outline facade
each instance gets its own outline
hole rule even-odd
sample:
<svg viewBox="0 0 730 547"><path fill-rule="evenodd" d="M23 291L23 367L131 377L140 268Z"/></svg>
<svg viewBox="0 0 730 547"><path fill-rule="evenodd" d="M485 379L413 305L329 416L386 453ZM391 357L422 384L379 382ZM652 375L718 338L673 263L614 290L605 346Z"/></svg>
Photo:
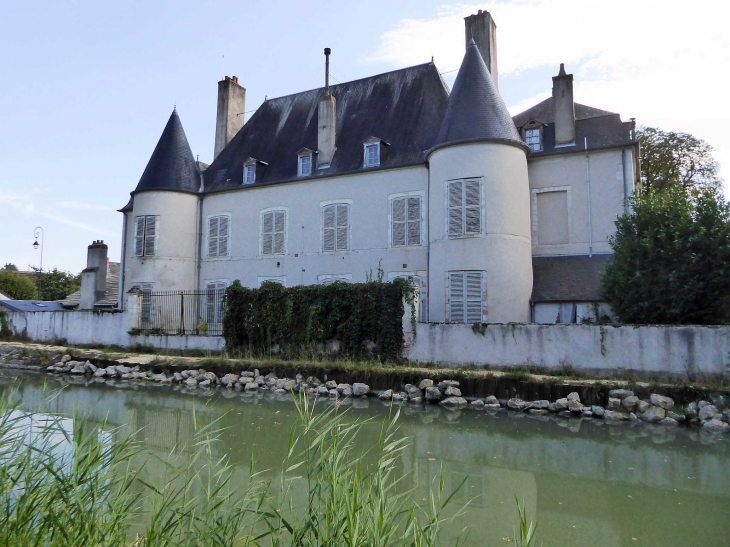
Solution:
<svg viewBox="0 0 730 547"><path fill-rule="evenodd" d="M637 181L637 145L633 137L633 122L621 122L620 115L573 103L572 78L562 68L553 81L553 97L512 118L497 88L496 26L487 11L466 18L467 49L452 91L448 89L433 62L338 85L325 87L265 101L244 125L245 90L234 76L219 82L215 159L209 167L194 160L178 114L174 110L124 213L120 298L134 286L143 291L206 290L217 303L224 288L236 279L250 288L271 280L288 286L343 281L362 282L380 266L388 279L407 276L420 287L419 320L435 322L569 322L600 317L600 296L594 278L603 268L615 217L622 212ZM569 283L555 277L577 272Z"/></svg>

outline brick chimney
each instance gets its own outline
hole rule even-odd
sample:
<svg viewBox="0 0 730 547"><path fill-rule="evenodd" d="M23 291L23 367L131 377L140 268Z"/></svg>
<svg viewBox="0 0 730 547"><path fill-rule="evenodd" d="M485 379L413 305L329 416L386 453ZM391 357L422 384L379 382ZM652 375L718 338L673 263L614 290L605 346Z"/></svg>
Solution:
<svg viewBox="0 0 730 547"><path fill-rule="evenodd" d="M108 248L102 239L94 242L88 247L87 260L87 267L82 271L81 278L81 285L79 309L92 309L96 303L104 297L106 293L106 285L108 261Z"/></svg>
<svg viewBox="0 0 730 547"><path fill-rule="evenodd" d="M324 53L326 58L325 85L324 93L319 100L318 107L318 149L317 168L329 167L332 160L336 146L335 142L336 136L336 98L330 93L329 80L329 57L331 53L331 48L325 48Z"/></svg>
<svg viewBox="0 0 730 547"><path fill-rule="evenodd" d="M563 145L575 143L575 112L573 94L573 75L566 73L564 63L561 63L559 74L552 78L553 82L552 97L554 110L555 138L556 145Z"/></svg>
<svg viewBox="0 0 730 547"><path fill-rule="evenodd" d="M224 79L218 82L218 92L214 158L215 159L244 124L245 100L246 89L239 85L237 76L230 77L226 76Z"/></svg>
<svg viewBox="0 0 730 547"><path fill-rule="evenodd" d="M478 10L477 14L471 15L465 18L465 43L468 48L469 40L473 38L489 71L496 86L498 86L497 48L496 35L496 25L490 13L485 10Z"/></svg>

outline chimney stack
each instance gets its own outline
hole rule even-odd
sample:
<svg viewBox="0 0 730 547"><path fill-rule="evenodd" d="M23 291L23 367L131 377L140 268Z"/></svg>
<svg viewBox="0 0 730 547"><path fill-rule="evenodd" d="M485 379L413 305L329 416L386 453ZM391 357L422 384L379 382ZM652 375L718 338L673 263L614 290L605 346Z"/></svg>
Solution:
<svg viewBox="0 0 730 547"><path fill-rule="evenodd" d="M87 262L87 267L82 271L81 278L81 285L79 309L92 309L95 303L102 299L106 293L106 287L108 259L107 257L108 248L102 239L94 242L88 247Z"/></svg>
<svg viewBox="0 0 730 547"><path fill-rule="evenodd" d="M224 79L218 82L217 114L215 139L214 160L241 128L244 124L245 101L246 89L239 85L237 76L230 77L226 76Z"/></svg>
<svg viewBox="0 0 730 547"><path fill-rule="evenodd" d="M485 10L478 10L477 14L469 16L465 18L465 43L467 48L470 40L473 38L492 77L496 88L498 86L497 48L496 35L496 25L490 13Z"/></svg>
<svg viewBox="0 0 730 547"><path fill-rule="evenodd" d="M323 168L329 167L335 151L336 125L336 99L330 94L329 79L329 57L331 53L331 48L325 48L324 53L326 58L325 75L325 89L323 94L318 103L318 149L317 168Z"/></svg>
<svg viewBox="0 0 730 547"><path fill-rule="evenodd" d="M553 78L552 98L554 110L555 138L556 145L563 145L575 143L575 112L573 94L573 75L566 73L564 63L561 63L559 74Z"/></svg>

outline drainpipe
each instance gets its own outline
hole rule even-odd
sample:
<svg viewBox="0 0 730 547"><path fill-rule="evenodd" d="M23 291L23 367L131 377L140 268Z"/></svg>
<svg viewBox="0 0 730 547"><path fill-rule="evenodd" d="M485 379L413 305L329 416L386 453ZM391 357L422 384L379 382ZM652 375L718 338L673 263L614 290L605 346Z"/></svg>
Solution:
<svg viewBox="0 0 730 547"><path fill-rule="evenodd" d="M431 278L430 261L430 179L431 181L430 172L430 166L427 161L428 176L427 181L427 203L428 203L426 212L427 230L427 267L426 290L426 298L427 306L425 316L426 322L430 321L430 305L431 303L430 290L432 282Z"/></svg>
<svg viewBox="0 0 730 547"><path fill-rule="evenodd" d="M586 163L586 178L588 198L588 225L589 247L589 257L592 257L593 252L592 237L592 218L591 195L590 183L589 162L589 157L587 141L587 136L584 139L584 144L586 155L585 159Z"/></svg>
<svg viewBox="0 0 730 547"><path fill-rule="evenodd" d="M623 197L624 211L626 212L628 211L627 192L626 180L625 167L625 148L623 145L621 148L621 155L622 177L623 193Z"/></svg>
<svg viewBox="0 0 730 547"><path fill-rule="evenodd" d="M124 307L123 297L124 291L124 283L125 261L126 249L127 227L127 215L126 211L123 215L123 223L121 253L120 270L119 275L120 277L118 291L118 309L123 311Z"/></svg>
<svg viewBox="0 0 730 547"><path fill-rule="evenodd" d="M203 193L204 187L203 176L201 172L201 185L198 206L198 235L197 254L196 277L196 286L198 293L201 289L200 284L200 277L202 257L202 240L203 220L202 216L203 208Z"/></svg>

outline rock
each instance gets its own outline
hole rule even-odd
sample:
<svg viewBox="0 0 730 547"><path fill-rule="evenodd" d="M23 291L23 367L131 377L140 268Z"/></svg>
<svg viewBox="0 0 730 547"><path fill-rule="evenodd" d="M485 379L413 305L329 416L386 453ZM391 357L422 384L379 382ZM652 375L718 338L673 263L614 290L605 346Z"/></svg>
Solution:
<svg viewBox="0 0 730 547"><path fill-rule="evenodd" d="M441 391L445 391L447 387L459 387L460 383L458 381L450 380L446 380L439 382L438 387Z"/></svg>
<svg viewBox="0 0 730 547"><path fill-rule="evenodd" d="M667 411L667 418L670 418L674 420L679 423L685 422L686 421L686 417L685 416L671 411Z"/></svg>
<svg viewBox="0 0 730 547"><path fill-rule="evenodd" d="M343 393L346 389L351 389L351 385L350 384L342 383L340 384L338 384L336 388L339 393Z"/></svg>
<svg viewBox="0 0 730 547"><path fill-rule="evenodd" d="M679 422L676 420L670 417L666 417L659 422L660 425L669 426L678 426Z"/></svg>
<svg viewBox="0 0 730 547"><path fill-rule="evenodd" d="M332 380L330 380L325 383L325 385L328 390L335 389L337 388L338 383Z"/></svg>
<svg viewBox="0 0 730 547"><path fill-rule="evenodd" d="M556 403L555 402L551 402L548 406L548 411L553 413L557 413L559 410Z"/></svg>
<svg viewBox="0 0 730 547"><path fill-rule="evenodd" d="M274 393L278 395L286 394L288 392L284 389L282 388L278 388L274 390Z"/></svg>
<svg viewBox="0 0 730 547"><path fill-rule="evenodd" d="M94 377L100 378L105 377L107 373L105 369L98 368L94 373Z"/></svg>
<svg viewBox="0 0 730 547"><path fill-rule="evenodd" d="M576 392L571 392L567 397L568 401L575 401L580 402L580 397L578 393Z"/></svg>
<svg viewBox="0 0 730 547"><path fill-rule="evenodd" d="M403 395L400 393L394 393L392 397L392 401L395 402L402 402L404 399Z"/></svg>
<svg viewBox="0 0 730 547"><path fill-rule="evenodd" d="M508 409L522 411L527 407L528 403L518 398L513 398L508 400L507 405Z"/></svg>
<svg viewBox="0 0 730 547"><path fill-rule="evenodd" d="M547 410L550 403L548 400L538 400L530 403L530 409L545 410Z"/></svg>
<svg viewBox="0 0 730 547"><path fill-rule="evenodd" d="M725 423L730 423L730 409L723 411L722 416L722 421L727 422Z"/></svg>
<svg viewBox="0 0 730 547"><path fill-rule="evenodd" d="M635 413L633 412L632 411L629 415L629 420L634 422L639 421L639 419Z"/></svg>
<svg viewBox="0 0 730 547"><path fill-rule="evenodd" d="M328 391L328 396L332 398L336 398L339 396L339 392L335 389L337 388L333 388Z"/></svg>
<svg viewBox="0 0 730 547"><path fill-rule="evenodd" d="M544 415L548 413L548 409L534 408L530 408L527 412L531 415Z"/></svg>
<svg viewBox="0 0 730 547"><path fill-rule="evenodd" d="M691 402L686 408L686 414L691 418L697 418L699 413L699 408L696 402Z"/></svg>
<svg viewBox="0 0 730 547"><path fill-rule="evenodd" d="M197 379L192 377L190 377L184 382L186 386L191 387L196 387L198 384Z"/></svg>
<svg viewBox="0 0 730 547"><path fill-rule="evenodd" d="M609 391L609 398L616 398L622 400L628 397L634 396L634 392L629 390L623 389L614 389Z"/></svg>
<svg viewBox="0 0 730 547"><path fill-rule="evenodd" d="M204 379L199 382L198 381L198 386L204 388L206 388L210 387L211 383L212 382L208 379Z"/></svg>
<svg viewBox="0 0 730 547"><path fill-rule="evenodd" d="M381 400L387 401L392 400L393 396L393 390L391 389L387 389L389 390L382 391L377 397Z"/></svg>
<svg viewBox="0 0 730 547"><path fill-rule="evenodd" d="M556 407L558 412L568 409L568 405L569 403L567 398L561 398L556 401L555 402Z"/></svg>
<svg viewBox="0 0 730 547"><path fill-rule="evenodd" d="M97 367L87 360L84 365L84 368L87 373L93 374L97 371Z"/></svg>
<svg viewBox="0 0 730 547"><path fill-rule="evenodd" d="M728 398L724 395L719 393L715 393L710 396L711 403L719 409L725 409L728 405Z"/></svg>
<svg viewBox="0 0 730 547"><path fill-rule="evenodd" d="M121 374L121 379L126 380L136 379L135 376L137 373L128 372L128 373Z"/></svg>
<svg viewBox="0 0 730 547"><path fill-rule="evenodd" d="M640 418L644 421L650 423L656 423L662 420L666 417L666 412L663 408L655 406L650 406L650 408L645 412L641 414Z"/></svg>
<svg viewBox="0 0 730 547"><path fill-rule="evenodd" d="M706 406L712 405L711 404L711 403L707 401L703 400L700 400L698 404L698 408L701 409Z"/></svg>
<svg viewBox="0 0 730 547"><path fill-rule="evenodd" d="M586 418L592 418L593 416L593 414L589 407L584 407L582 411L582 416Z"/></svg>
<svg viewBox="0 0 730 547"><path fill-rule="evenodd" d="M499 410L501 407L502 406L498 403L492 403L488 404L485 404L485 409L490 410Z"/></svg>
<svg viewBox="0 0 730 547"><path fill-rule="evenodd" d="M240 373L240 377L248 377L252 378L256 376L255 375L253 372L249 371L243 371Z"/></svg>
<svg viewBox="0 0 730 547"><path fill-rule="evenodd" d="M614 410L617 411L621 410L621 399L612 397L609 397L608 402L607 408L610 410Z"/></svg>
<svg viewBox="0 0 730 547"><path fill-rule="evenodd" d="M466 406L468 402L464 398L457 396L452 396L440 401L439 405L440 404L449 408L462 407ZM448 386L451 387L453 386Z"/></svg>
<svg viewBox="0 0 730 547"><path fill-rule="evenodd" d="M625 413L621 412L617 412L612 410L604 410L604 419L611 421L623 421L629 419L629 415Z"/></svg>
<svg viewBox="0 0 730 547"><path fill-rule="evenodd" d="M444 391L444 395L447 397L461 397L462 394L460 389L458 387L448 386Z"/></svg>
<svg viewBox="0 0 730 547"><path fill-rule="evenodd" d="M705 405L700 408L698 417L702 422L713 419L719 412L717 408L713 405Z"/></svg>
<svg viewBox="0 0 730 547"><path fill-rule="evenodd" d="M50 365L52 366L48 366L46 369L47 372L56 372L56 366Z"/></svg>
<svg viewBox="0 0 730 547"><path fill-rule="evenodd" d="M352 388L348 386L344 389L343 389L342 393L341 393L343 397L351 397L353 396L353 392Z"/></svg>
<svg viewBox="0 0 730 547"><path fill-rule="evenodd" d="M62 363L66 363L70 361L71 360L71 356L67 354L64 354L61 360Z"/></svg>
<svg viewBox="0 0 730 547"><path fill-rule="evenodd" d="M116 368L115 366L116 370L119 374L125 374L131 372L132 370L131 368L123 365L117 365Z"/></svg>
<svg viewBox="0 0 730 547"><path fill-rule="evenodd" d="M363 383L353 383L352 388L353 396L358 397L367 395L370 391L370 387Z"/></svg>
<svg viewBox="0 0 730 547"><path fill-rule="evenodd" d="M579 401L573 400L569 400L568 410L572 413L575 414L581 414L583 411L583 406Z"/></svg>
<svg viewBox="0 0 730 547"><path fill-rule="evenodd" d="M652 405L660 407L666 410L668 410L674 407L674 401L669 397L664 396L657 394L651 394L650 398L650 402Z"/></svg>
<svg viewBox="0 0 730 547"><path fill-rule="evenodd" d="M408 402L412 404L421 404L424 402L424 398L419 396L409 396Z"/></svg>
<svg viewBox="0 0 730 547"><path fill-rule="evenodd" d="M707 421L703 424L703 428L708 431L715 433L724 433L730 431L730 425L724 422L719 419L715 418Z"/></svg>
<svg viewBox="0 0 730 547"><path fill-rule="evenodd" d="M595 416L599 417L603 417L605 412L603 408L603 407L595 405L591 406L591 411Z"/></svg>
<svg viewBox="0 0 730 547"><path fill-rule="evenodd" d="M638 412L642 413L646 412L649 408L651 406L649 402L641 400L637 403L637 407Z"/></svg>
<svg viewBox="0 0 730 547"><path fill-rule="evenodd" d="M211 372L205 372L202 376L213 384L217 383L218 379L217 375L215 373Z"/></svg>
<svg viewBox="0 0 730 547"><path fill-rule="evenodd" d="M425 397L426 401L440 401L443 396L441 392L438 387L432 386L428 386L425 391Z"/></svg>
<svg viewBox="0 0 730 547"><path fill-rule="evenodd" d="M423 396L423 392L416 386L411 384L408 384L405 386L405 390L409 395L421 397Z"/></svg>
<svg viewBox="0 0 730 547"><path fill-rule="evenodd" d="M245 385L244 390L248 392L257 391L259 387L257 383L253 382L250 382Z"/></svg>
<svg viewBox="0 0 730 547"><path fill-rule="evenodd" d="M621 406L629 412L635 408L639 401L638 396L632 395L625 398L621 401Z"/></svg>
<svg viewBox="0 0 730 547"><path fill-rule="evenodd" d="M225 375L221 379L221 384L228 387L232 388L234 384L238 382L242 378L234 373L230 373Z"/></svg>
<svg viewBox="0 0 730 547"><path fill-rule="evenodd" d="M433 380L429 379L424 379L418 384L418 388L423 391L427 388L433 386L434 384Z"/></svg>
<svg viewBox="0 0 730 547"><path fill-rule="evenodd" d="M173 377L172 381L176 383L178 383L182 382L184 378L183 377L181 373L177 372L176 371L173 375Z"/></svg>
<svg viewBox="0 0 730 547"><path fill-rule="evenodd" d="M494 395L490 395L485 398L485 404L490 405L499 404L499 402L495 396Z"/></svg>
<svg viewBox="0 0 730 547"><path fill-rule="evenodd" d="M263 376L259 375L254 378L254 382L258 384L260 386L265 384L266 383L266 379Z"/></svg>
<svg viewBox="0 0 730 547"><path fill-rule="evenodd" d="M479 410L483 409L485 406L484 400L478 399L471 402L469 405L471 408Z"/></svg>
<svg viewBox="0 0 730 547"><path fill-rule="evenodd" d="M82 375L86 372L82 365L77 367L75 367L69 372L72 374L78 375Z"/></svg>

